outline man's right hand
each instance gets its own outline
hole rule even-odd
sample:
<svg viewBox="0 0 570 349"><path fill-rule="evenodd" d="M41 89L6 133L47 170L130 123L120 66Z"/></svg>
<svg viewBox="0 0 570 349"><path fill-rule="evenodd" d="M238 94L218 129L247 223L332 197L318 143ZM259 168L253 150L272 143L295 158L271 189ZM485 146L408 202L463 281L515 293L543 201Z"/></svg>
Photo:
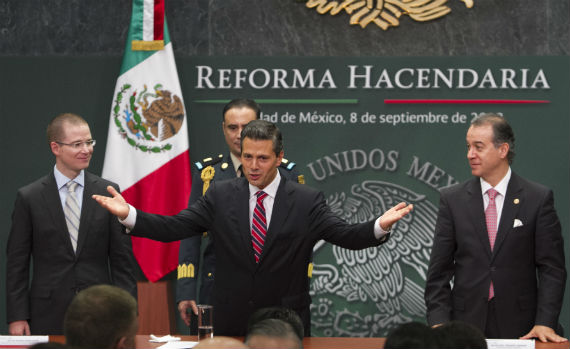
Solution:
<svg viewBox="0 0 570 349"><path fill-rule="evenodd" d="M31 334L29 325L27 321L25 320L19 320L21 321L16 321L9 323L9 335L29 335Z"/></svg>
<svg viewBox="0 0 570 349"><path fill-rule="evenodd" d="M189 313L188 315L188 308L191 308L193 313L198 316L198 310L197 305L195 300L183 300L178 303L178 309L181 317L187 326L190 326L190 319L191 317Z"/></svg>
<svg viewBox="0 0 570 349"><path fill-rule="evenodd" d="M126 219L129 213L129 206L126 201L112 186L108 186L107 190L111 195L113 197L109 197L100 195L93 195L92 198L96 200L102 207L106 209L110 212L118 217L122 220Z"/></svg>

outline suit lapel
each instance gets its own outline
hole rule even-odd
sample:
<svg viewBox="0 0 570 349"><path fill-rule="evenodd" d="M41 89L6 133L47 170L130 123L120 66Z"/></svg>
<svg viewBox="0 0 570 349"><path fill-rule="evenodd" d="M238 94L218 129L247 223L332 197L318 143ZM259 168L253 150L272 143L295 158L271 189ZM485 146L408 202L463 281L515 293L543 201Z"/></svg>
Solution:
<svg viewBox="0 0 570 349"><path fill-rule="evenodd" d="M506 197L505 197L501 214L501 218L498 226L497 235L493 252L493 257L496 256L500 249L502 244L512 230L514 221L518 213L521 201L524 201L522 189L517 176L512 172L511 178L507 187ZM518 199L516 205L514 199Z"/></svg>
<svg viewBox="0 0 570 349"><path fill-rule="evenodd" d="M80 224L79 228L78 235L77 249L75 254L79 255L82 247L86 240L90 225L91 224L88 223L92 221L92 217L96 208L96 202L90 197L95 194L94 187L97 181L96 177L85 171L85 180L84 182L85 186L83 191L82 206L80 217Z"/></svg>
<svg viewBox="0 0 570 349"><path fill-rule="evenodd" d="M42 190L42 198L45 203L44 207L49 211L53 220L53 224L56 228L63 243L71 254L74 254L67 226L59 193L53 172L45 177L44 186Z"/></svg>
<svg viewBox="0 0 570 349"><path fill-rule="evenodd" d="M237 195L235 196L237 201L231 206L231 217L236 223L242 246L244 250L250 265L253 269L256 266L251 239L249 216L249 188L247 180L244 178L239 178L234 181L236 187Z"/></svg>
<svg viewBox="0 0 570 349"><path fill-rule="evenodd" d="M289 197L293 191L291 187L287 185L287 180L283 177L281 177L281 182L277 191L273 206L272 215L261 257L259 265L261 264L270 250L276 238L280 231L280 229L284 224L290 211L292 205L292 201Z"/></svg>
<svg viewBox="0 0 570 349"><path fill-rule="evenodd" d="M492 255L488 235L484 210L484 206L479 178L474 178L468 183L467 194L468 192L467 209L469 213L472 224L475 228L475 231L486 253L490 259Z"/></svg>

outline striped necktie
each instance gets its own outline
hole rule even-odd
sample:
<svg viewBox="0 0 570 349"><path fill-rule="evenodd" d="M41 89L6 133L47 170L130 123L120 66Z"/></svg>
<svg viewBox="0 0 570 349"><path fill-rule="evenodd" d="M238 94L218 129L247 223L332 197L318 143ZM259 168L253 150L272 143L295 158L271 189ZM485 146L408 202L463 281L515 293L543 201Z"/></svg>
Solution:
<svg viewBox="0 0 570 349"><path fill-rule="evenodd" d="M75 190L78 184L70 180L66 185L68 190L67 196L65 201L64 212L65 217L72 245L74 252L76 252L77 246L78 232L80 220L80 210L78 202L75 194Z"/></svg>
<svg viewBox="0 0 570 349"><path fill-rule="evenodd" d="M498 193L495 189L492 188L486 191L489 199L488 205L485 211L486 223L490 245L492 251L495 243L497 231L497 224L498 226L497 218L498 218L496 206L495 199ZM489 300L494 297L494 287L492 281L491 281L489 289Z"/></svg>
<svg viewBox="0 0 570 349"><path fill-rule="evenodd" d="M256 263L260 263L259 262L262 252L267 230L267 223L265 209L263 205L263 200L269 195L261 190L256 193L257 198L256 205L253 212L252 224L252 228L251 232L252 236L252 244Z"/></svg>

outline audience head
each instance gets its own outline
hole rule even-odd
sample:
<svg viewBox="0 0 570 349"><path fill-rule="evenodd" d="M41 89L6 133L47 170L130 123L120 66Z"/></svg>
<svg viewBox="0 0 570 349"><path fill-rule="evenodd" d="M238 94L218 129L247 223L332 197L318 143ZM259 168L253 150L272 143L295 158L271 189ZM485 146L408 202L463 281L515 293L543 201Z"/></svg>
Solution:
<svg viewBox="0 0 570 349"><path fill-rule="evenodd" d="M69 348L65 345L61 343L57 342L43 342L41 343L37 343L27 348L30 349L66 349Z"/></svg>
<svg viewBox="0 0 570 349"><path fill-rule="evenodd" d="M68 308L64 320L64 332L67 345L73 348L134 348L136 333L138 329L137 308L137 302L126 290L110 285L96 285L79 292L75 297Z"/></svg>
<svg viewBox="0 0 570 349"><path fill-rule="evenodd" d="M479 329L467 323L460 321L451 321L438 327L433 330L439 343L439 348L450 348L473 349L486 349L487 345L484 334Z"/></svg>
<svg viewBox="0 0 570 349"><path fill-rule="evenodd" d="M215 337L202 340L195 346L192 348L197 349L237 349L248 348L244 343L236 339L229 337L219 336L215 336Z"/></svg>
<svg viewBox="0 0 570 349"><path fill-rule="evenodd" d="M253 313L250 317L248 321L247 332L249 333L252 326L258 322L267 319L278 319L289 323L292 327L300 340L302 340L304 336L304 326L302 321L300 317L297 312L289 308L285 307L267 307L259 309Z"/></svg>
<svg viewBox="0 0 570 349"><path fill-rule="evenodd" d="M245 343L249 348L256 349L269 349L273 348L286 349L302 349L303 347L302 339L298 337L298 335L292 326L288 323L282 320L268 318L252 324L247 333L245 339Z"/></svg>
<svg viewBox="0 0 570 349"><path fill-rule="evenodd" d="M384 347L385 349L414 348L438 348L434 331L428 326L422 323L416 322L409 322L401 325L388 334Z"/></svg>

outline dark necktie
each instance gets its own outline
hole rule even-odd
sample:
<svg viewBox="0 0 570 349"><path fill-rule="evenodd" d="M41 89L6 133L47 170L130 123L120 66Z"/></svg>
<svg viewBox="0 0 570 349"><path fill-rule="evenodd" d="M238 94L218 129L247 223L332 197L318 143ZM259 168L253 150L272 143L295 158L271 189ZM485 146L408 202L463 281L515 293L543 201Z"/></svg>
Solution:
<svg viewBox="0 0 570 349"><path fill-rule="evenodd" d="M496 238L497 230L497 211L496 206L495 199L498 193L495 189L491 188L487 192L489 203L485 212L486 219L486 223L491 250L493 250ZM494 297L494 289L492 281L491 281L489 289L489 300Z"/></svg>
<svg viewBox="0 0 570 349"><path fill-rule="evenodd" d="M251 235L252 233L252 244L254 252L255 258L256 263L260 263L259 262L262 252L267 230L267 225L265 209L263 205L263 200L269 195L261 190L256 193L257 199L256 204L253 213Z"/></svg>

